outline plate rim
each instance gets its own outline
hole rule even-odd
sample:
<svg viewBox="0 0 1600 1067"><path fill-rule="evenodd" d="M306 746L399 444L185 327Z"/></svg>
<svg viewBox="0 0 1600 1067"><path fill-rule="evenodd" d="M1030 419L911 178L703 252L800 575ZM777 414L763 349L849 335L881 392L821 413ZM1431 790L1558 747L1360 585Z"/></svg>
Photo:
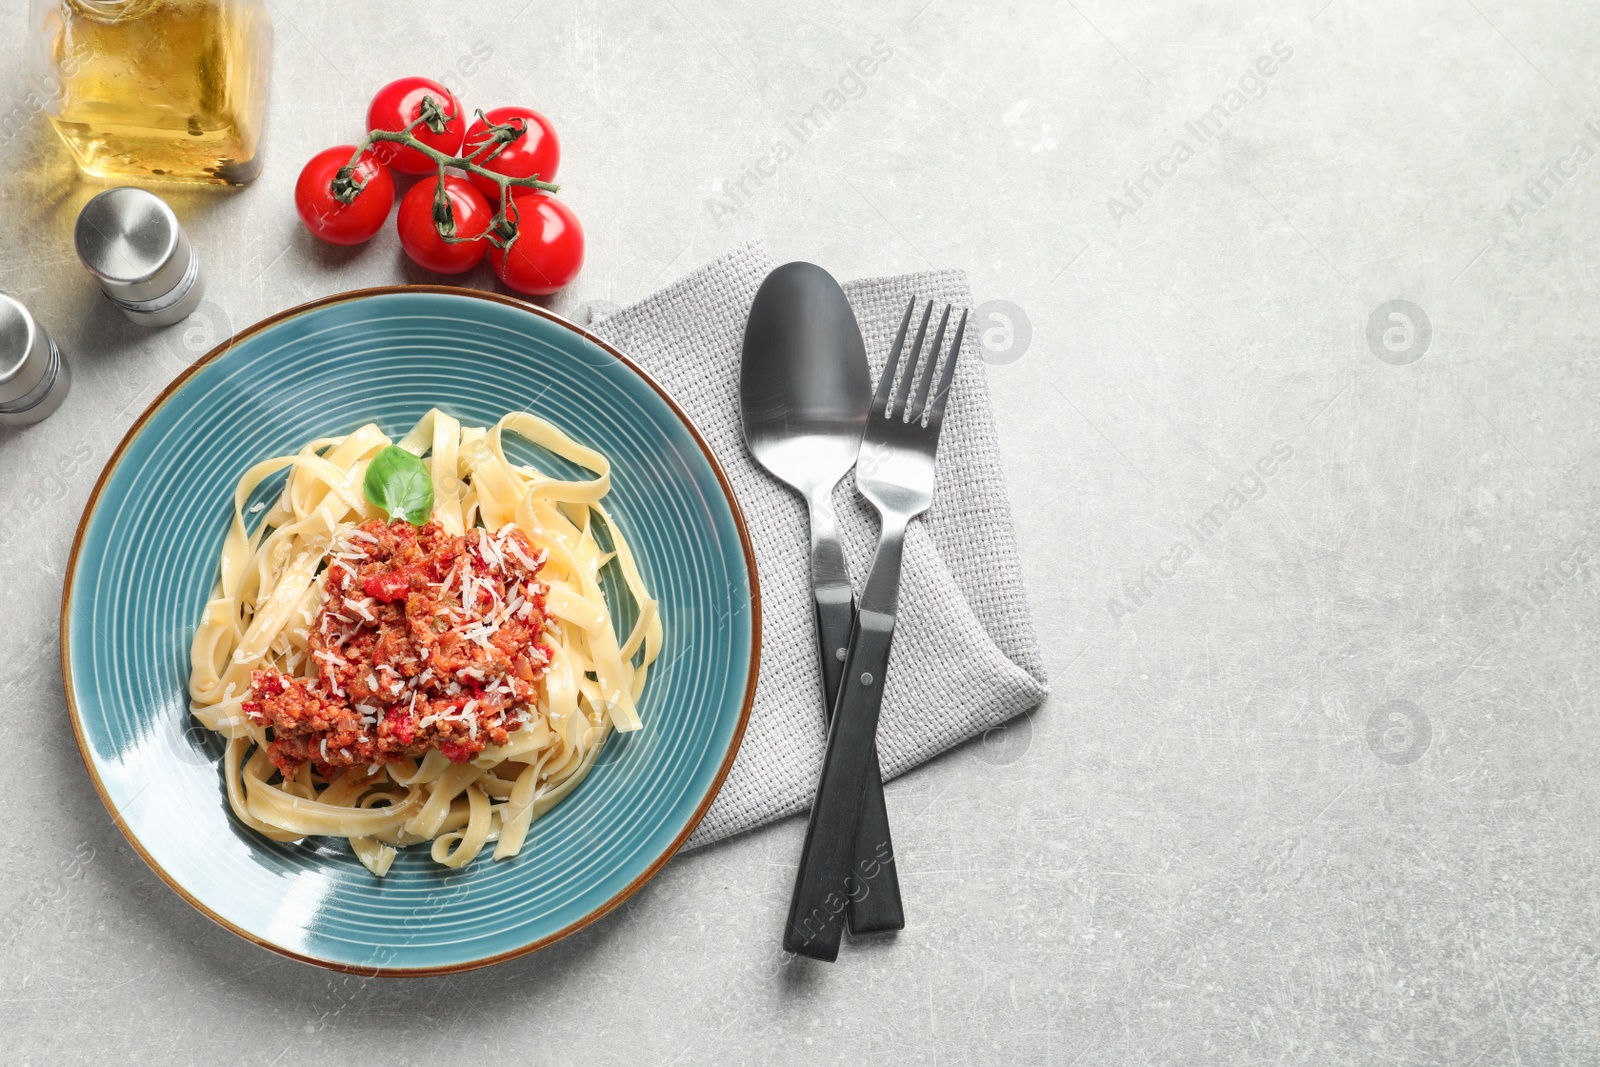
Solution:
<svg viewBox="0 0 1600 1067"><path fill-rule="evenodd" d="M181 372L158 393L125 432L95 481L77 525L64 575L59 614L61 671L68 716L87 774L113 822L136 852L159 878L200 913L242 939L282 956L330 970L370 977L418 977L457 974L516 959L553 944L596 922L635 894L675 856L701 822L723 786L740 749L754 703L761 656L762 610L759 570L744 514L724 469L698 425L659 382L620 349L581 326L537 304L500 293L440 284L400 284L360 288L313 299L274 313L229 336ZM81 549L104 488L132 443L155 415L200 369L220 359L236 344L283 321L328 306L372 297L399 294L433 294L481 299L535 315L573 332L608 353L649 385L687 429L714 472L738 531L751 593L751 634L750 657L741 709L728 750L710 786L684 828L642 872L609 899L565 927L525 945L478 959L437 966L401 967L351 965L298 952L249 932L211 909L175 880L146 850L111 799L92 759L72 681L71 658L71 601Z"/></svg>

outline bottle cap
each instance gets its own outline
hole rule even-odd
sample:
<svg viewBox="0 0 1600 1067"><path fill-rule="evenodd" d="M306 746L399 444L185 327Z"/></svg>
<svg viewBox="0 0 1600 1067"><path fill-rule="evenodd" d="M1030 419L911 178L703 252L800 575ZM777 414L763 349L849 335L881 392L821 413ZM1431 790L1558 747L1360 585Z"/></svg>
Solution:
<svg viewBox="0 0 1600 1067"><path fill-rule="evenodd" d="M76 252L87 270L96 277L105 293L132 321L145 326L166 326L185 318L199 302L202 291L198 257L171 208L160 197L137 187L122 187L105 190L90 200L81 211L75 227Z"/></svg>
<svg viewBox="0 0 1600 1067"><path fill-rule="evenodd" d="M58 408L67 393L70 380L68 369L53 341L22 304L11 296L0 293L0 426L24 426L40 421Z"/></svg>

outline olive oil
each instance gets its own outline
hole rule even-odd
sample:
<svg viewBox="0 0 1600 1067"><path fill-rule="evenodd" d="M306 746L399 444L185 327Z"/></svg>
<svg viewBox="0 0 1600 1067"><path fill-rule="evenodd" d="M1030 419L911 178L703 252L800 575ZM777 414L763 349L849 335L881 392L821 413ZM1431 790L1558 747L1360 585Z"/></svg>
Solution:
<svg viewBox="0 0 1600 1067"><path fill-rule="evenodd" d="M249 182L259 173L273 29L264 0L32 0L35 89L48 117L84 171L104 178L230 184Z"/></svg>

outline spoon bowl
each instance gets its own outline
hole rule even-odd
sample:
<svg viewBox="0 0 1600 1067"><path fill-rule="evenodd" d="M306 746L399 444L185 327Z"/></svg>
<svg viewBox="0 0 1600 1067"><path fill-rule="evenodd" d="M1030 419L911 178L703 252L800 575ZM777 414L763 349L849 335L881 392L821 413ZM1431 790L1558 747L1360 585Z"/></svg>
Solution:
<svg viewBox="0 0 1600 1067"><path fill-rule="evenodd" d="M863 341L852 310L837 282L822 267L795 261L778 267L765 279L754 300L747 325L741 364L741 403L744 433L751 453L764 468L810 500L817 492L829 492L854 464L871 402L871 385Z"/></svg>

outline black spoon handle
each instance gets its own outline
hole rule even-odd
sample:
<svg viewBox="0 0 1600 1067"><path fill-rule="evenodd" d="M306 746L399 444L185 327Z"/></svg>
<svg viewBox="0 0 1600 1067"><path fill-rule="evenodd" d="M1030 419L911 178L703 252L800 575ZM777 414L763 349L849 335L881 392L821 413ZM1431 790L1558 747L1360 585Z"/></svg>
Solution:
<svg viewBox="0 0 1600 1067"><path fill-rule="evenodd" d="M874 743L861 818L856 830L852 877L856 883L850 887L847 915L850 932L859 935L903 929L905 922L881 777ZM855 602L848 583L819 586L814 591L826 709L830 719L838 696L855 614Z"/></svg>

